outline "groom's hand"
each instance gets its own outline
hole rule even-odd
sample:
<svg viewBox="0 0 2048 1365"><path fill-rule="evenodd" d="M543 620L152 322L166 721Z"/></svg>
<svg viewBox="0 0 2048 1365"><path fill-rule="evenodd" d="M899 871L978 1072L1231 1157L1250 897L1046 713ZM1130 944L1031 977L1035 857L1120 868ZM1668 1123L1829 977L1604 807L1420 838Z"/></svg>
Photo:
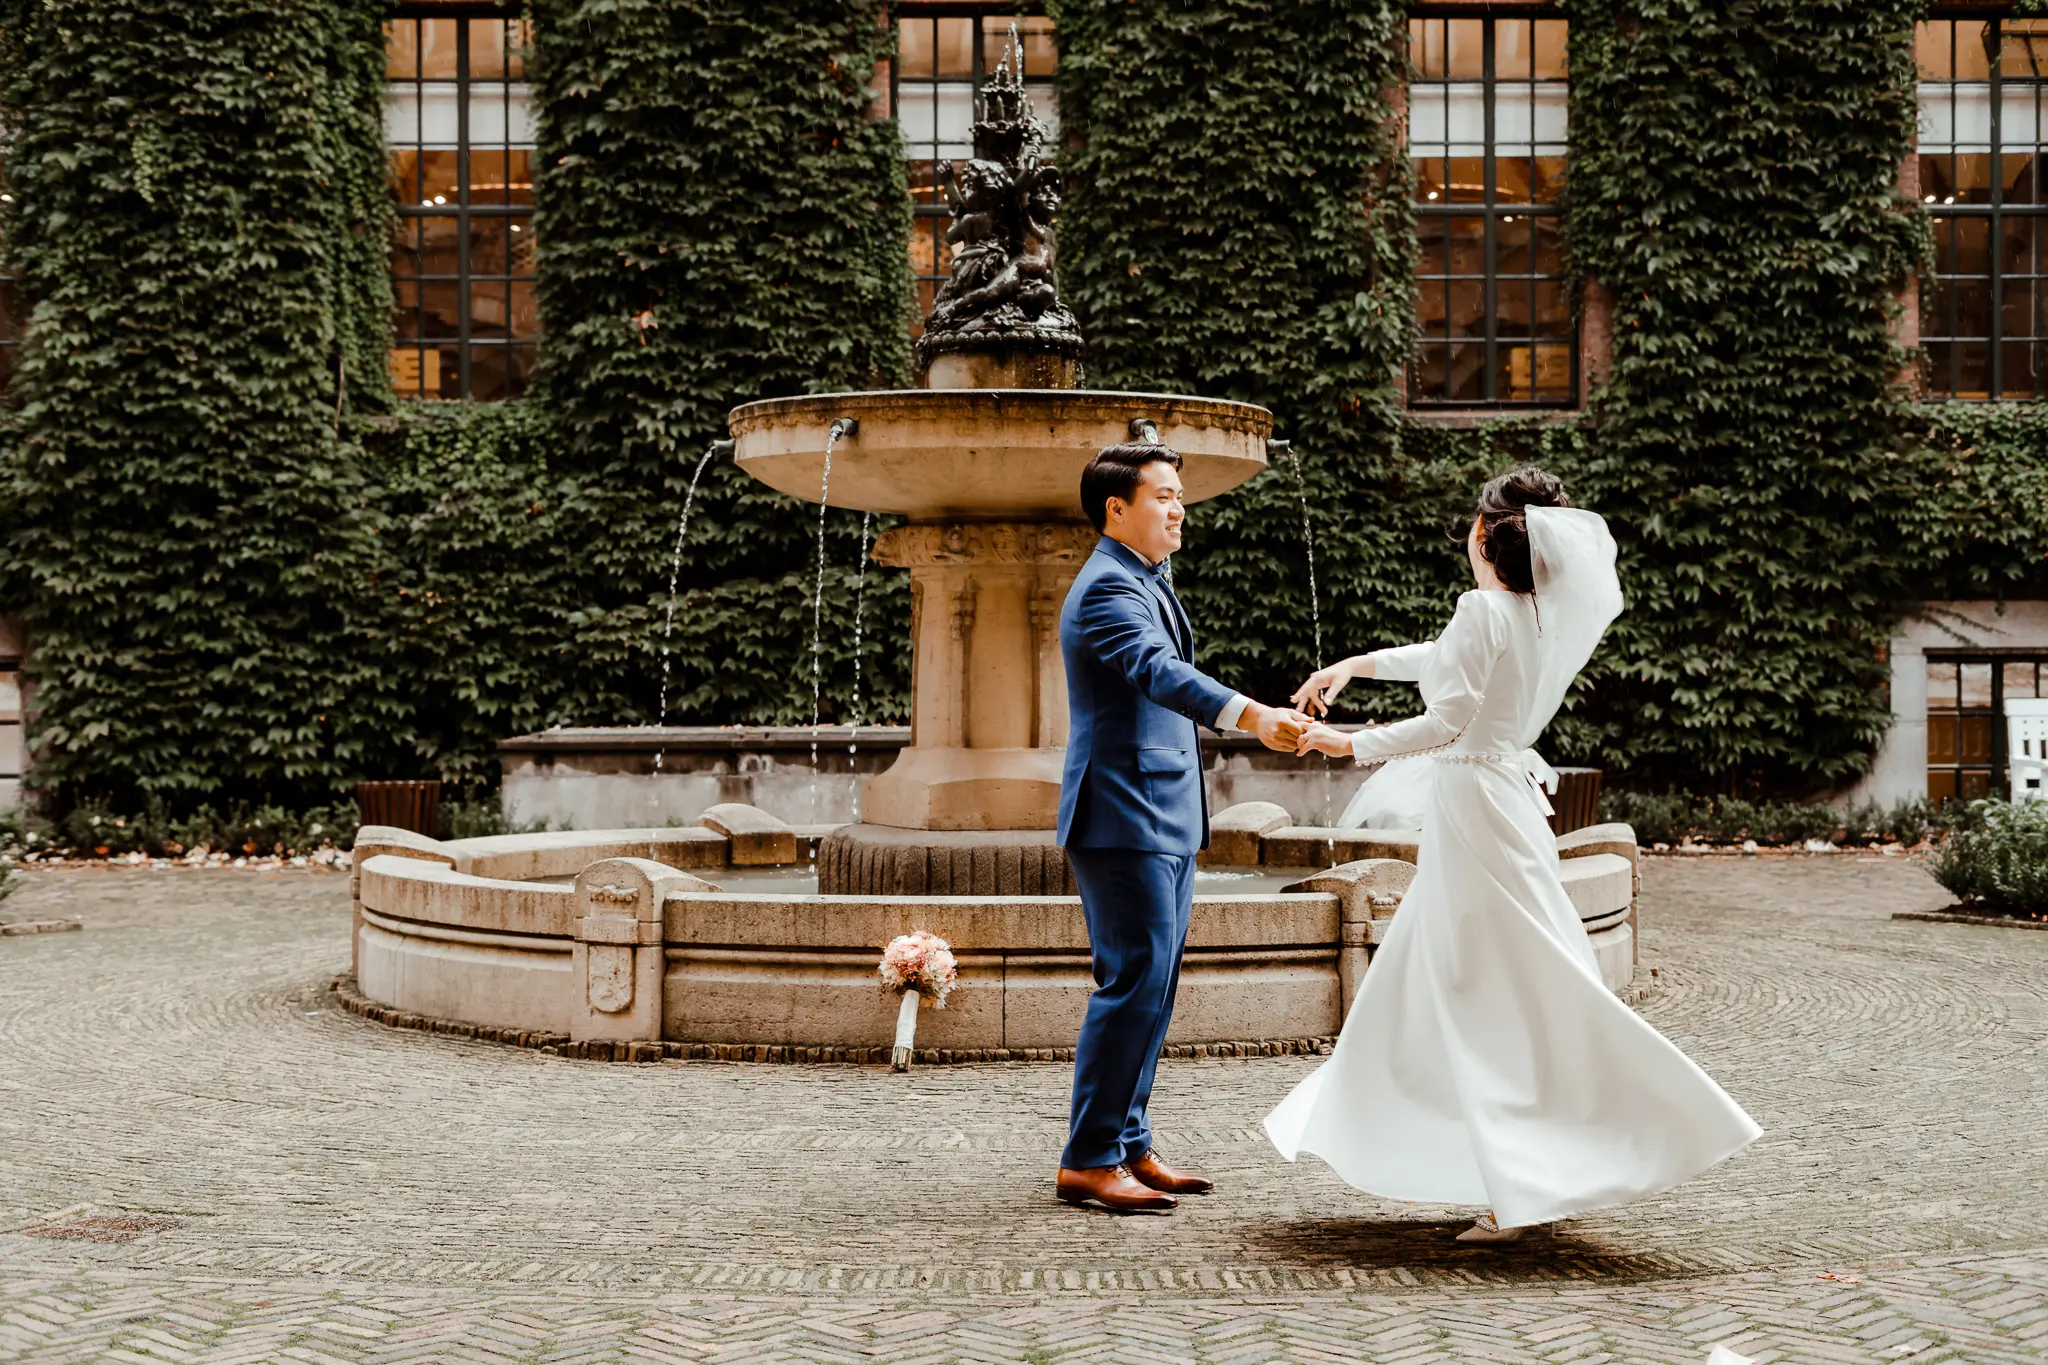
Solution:
<svg viewBox="0 0 2048 1365"><path fill-rule="evenodd" d="M1267 706L1251 701L1239 721L1240 728L1251 732L1269 749L1290 753L1295 753L1301 736L1312 722L1310 718L1294 710Z"/></svg>

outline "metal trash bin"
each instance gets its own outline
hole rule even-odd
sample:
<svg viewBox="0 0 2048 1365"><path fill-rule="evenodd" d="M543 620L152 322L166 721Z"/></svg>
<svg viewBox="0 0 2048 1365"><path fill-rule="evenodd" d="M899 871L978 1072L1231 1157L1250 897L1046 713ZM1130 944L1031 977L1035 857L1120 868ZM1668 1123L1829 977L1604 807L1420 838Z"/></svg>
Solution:
<svg viewBox="0 0 2048 1365"><path fill-rule="evenodd" d="M366 781L358 784L357 798L361 822L365 825L379 825L400 828L431 837L436 835L442 783L438 780L420 781Z"/></svg>
<svg viewBox="0 0 2048 1365"><path fill-rule="evenodd" d="M1561 835L1598 823L1598 806L1603 770L1595 768L1560 767L1555 769L1559 779L1557 792L1549 797L1553 810L1549 823L1555 836Z"/></svg>

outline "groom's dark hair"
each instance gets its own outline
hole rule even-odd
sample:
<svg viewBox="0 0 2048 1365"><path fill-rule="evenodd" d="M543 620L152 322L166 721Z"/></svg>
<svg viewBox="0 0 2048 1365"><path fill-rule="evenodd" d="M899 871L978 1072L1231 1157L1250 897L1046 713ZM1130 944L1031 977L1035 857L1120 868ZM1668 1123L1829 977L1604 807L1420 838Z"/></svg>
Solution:
<svg viewBox="0 0 2048 1365"><path fill-rule="evenodd" d="M1105 531L1108 498L1117 497L1129 502L1134 500L1141 483L1143 468L1154 463L1166 463L1178 471L1183 465L1182 455L1162 444L1145 442L1116 444L1103 448L1084 468L1080 483L1080 497L1083 508L1098 533Z"/></svg>

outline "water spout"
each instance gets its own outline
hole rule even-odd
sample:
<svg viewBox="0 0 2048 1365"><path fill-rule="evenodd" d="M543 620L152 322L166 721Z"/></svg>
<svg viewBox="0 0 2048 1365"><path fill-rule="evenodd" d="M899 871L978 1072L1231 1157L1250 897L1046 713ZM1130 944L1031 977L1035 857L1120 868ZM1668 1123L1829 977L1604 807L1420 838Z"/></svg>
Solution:
<svg viewBox="0 0 2048 1365"><path fill-rule="evenodd" d="M1319 591L1317 580L1315 546L1303 461L1300 453L1292 451L1290 440L1268 440L1267 447L1269 461L1284 458L1290 462L1299 500L1309 582L1314 658L1314 668L1323 668L1324 649L1320 622ZM1322 790L1324 810L1323 825L1329 827L1333 814L1333 797L1331 763L1328 755L1323 755ZM1334 862L1334 843L1327 849L1327 856Z"/></svg>
<svg viewBox="0 0 2048 1365"><path fill-rule="evenodd" d="M1150 444L1162 444L1155 420L1148 417L1134 417L1129 420L1128 427L1129 436L1132 441Z"/></svg>
<svg viewBox="0 0 2048 1365"><path fill-rule="evenodd" d="M839 442L856 434L859 426L857 418L838 418L828 428L821 479L811 647L813 694L810 755L812 772L811 791L811 823L818 823L818 807L820 788L820 757L818 733L822 714L822 605L826 568L826 532L833 451ZM813 840L810 857L816 858L816 844Z"/></svg>
<svg viewBox="0 0 2048 1365"><path fill-rule="evenodd" d="M680 560L698 486L707 467L714 457L731 454L735 446L734 440L711 441L694 469L679 522L673 551L662 643L662 670L658 709L658 727L665 727L672 659L670 643L678 595ZM658 748L654 766L656 773L662 772L666 745Z"/></svg>

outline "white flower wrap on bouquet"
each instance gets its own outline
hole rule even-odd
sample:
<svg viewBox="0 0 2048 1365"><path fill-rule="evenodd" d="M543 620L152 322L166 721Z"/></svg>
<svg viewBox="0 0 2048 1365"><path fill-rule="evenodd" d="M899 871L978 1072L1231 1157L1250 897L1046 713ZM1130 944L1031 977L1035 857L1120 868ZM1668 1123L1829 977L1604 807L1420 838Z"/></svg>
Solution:
<svg viewBox="0 0 2048 1365"><path fill-rule="evenodd" d="M957 984L957 965L947 941L923 931L898 936L886 946L878 972L883 987L902 996L892 1054L892 1068L898 1071L907 1070L913 1053L917 1006L921 997L931 999L934 1008L944 1008L946 999Z"/></svg>

